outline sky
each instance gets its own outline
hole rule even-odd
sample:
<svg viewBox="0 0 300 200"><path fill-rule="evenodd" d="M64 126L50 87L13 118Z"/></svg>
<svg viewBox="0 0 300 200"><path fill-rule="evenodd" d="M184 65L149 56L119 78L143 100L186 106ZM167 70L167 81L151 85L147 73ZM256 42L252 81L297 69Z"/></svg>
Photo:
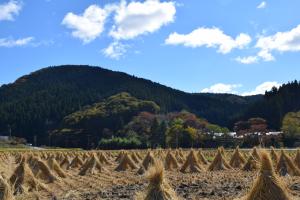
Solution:
<svg viewBox="0 0 300 200"><path fill-rule="evenodd" d="M200 92L231 93L241 95L250 95L259 94L293 80L300 80L300 17L299 12L300 0L253 0L249 1L235 0L164 0L78 0L74 1L66 0L0 0L0 85L10 83L14 81L21 76L49 66L68 64L83 64L99 66L116 71L120 71L157 82L187 92Z"/></svg>

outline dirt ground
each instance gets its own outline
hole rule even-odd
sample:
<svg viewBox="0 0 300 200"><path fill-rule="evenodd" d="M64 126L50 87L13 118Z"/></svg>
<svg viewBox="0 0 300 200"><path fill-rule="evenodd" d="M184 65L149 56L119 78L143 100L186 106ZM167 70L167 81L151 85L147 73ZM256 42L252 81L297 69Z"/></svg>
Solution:
<svg viewBox="0 0 300 200"><path fill-rule="evenodd" d="M102 199L107 200L134 200L137 193L145 191L147 186L147 181L144 175L139 175L136 170L130 170L122 172L118 172L114 170L119 162L114 160L119 152L114 152L114 155L108 158L110 165L103 165L105 171L99 173L82 176L78 175L80 169L74 169L64 170L67 174L67 178L60 178L52 183L44 183L48 190L35 191L15 196L15 200L27 200L31 199L48 200L98 200ZM245 195L252 185L259 171L248 172L237 169L231 169L229 170L209 172L205 171L197 173L182 173L178 170L170 171L166 171L165 176L170 185L181 199L196 200L228 200L237 199ZM16 157L11 155L1 159L0 170L2 176L8 180L17 166ZM295 199L300 199L300 177L296 176L286 176L281 178L288 188ZM213 157L215 153L209 152L203 154L208 158ZM226 160L230 158L232 152L227 152ZM145 153L140 154L144 157ZM209 167L206 164L205 168ZM138 166L142 164L140 162Z"/></svg>

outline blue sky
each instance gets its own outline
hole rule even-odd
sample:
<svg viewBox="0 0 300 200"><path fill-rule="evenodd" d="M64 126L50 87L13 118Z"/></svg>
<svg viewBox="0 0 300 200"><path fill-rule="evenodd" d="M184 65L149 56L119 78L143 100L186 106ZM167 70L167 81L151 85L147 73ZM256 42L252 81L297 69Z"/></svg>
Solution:
<svg viewBox="0 0 300 200"><path fill-rule="evenodd" d="M80 0L76 1L64 0L0 0L0 85L12 82L19 77L44 67L65 64L88 64L125 72L188 92L222 92L246 95L261 93L270 88L299 78L300 72L300 17L299 12L300 0L269 0L265 1L257 0L246 1L238 0L212 0L208 1L194 0L177 0L171 1L155 0L137 1L123 0Z"/></svg>

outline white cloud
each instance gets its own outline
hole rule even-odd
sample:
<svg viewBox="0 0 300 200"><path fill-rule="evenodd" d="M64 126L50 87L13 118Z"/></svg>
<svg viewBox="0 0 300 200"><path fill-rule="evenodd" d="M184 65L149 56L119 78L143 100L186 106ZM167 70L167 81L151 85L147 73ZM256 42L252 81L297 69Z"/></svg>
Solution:
<svg viewBox="0 0 300 200"><path fill-rule="evenodd" d="M257 9L262 9L266 8L267 4L265 1L262 1L257 7Z"/></svg>
<svg viewBox="0 0 300 200"><path fill-rule="evenodd" d="M227 84L219 83L214 85L213 85L208 88L203 89L201 92L204 93L234 93L232 94L237 93L237 92L233 90L242 86L241 84Z"/></svg>
<svg viewBox="0 0 300 200"><path fill-rule="evenodd" d="M295 52L300 51L300 25L297 26L289 31L283 32L277 32L276 34L269 36L260 36L255 46L257 48L261 49L257 56L261 57L264 61L271 61L275 59L273 55L272 56L272 51L275 51L283 53L284 52Z"/></svg>
<svg viewBox="0 0 300 200"><path fill-rule="evenodd" d="M275 52L283 53L286 52L296 52L300 51L300 25L298 25L298 26L288 31L284 32L278 32L273 35L267 36L262 35L258 36L258 39L256 43L255 47L259 49L258 53L254 56L242 57L238 57L235 59L236 61L244 64L248 64L255 63L261 60L267 62L276 60L274 59L276 58L272 55L274 51Z"/></svg>
<svg viewBox="0 0 300 200"><path fill-rule="evenodd" d="M175 32L175 33L170 34L168 38L165 41L166 44L173 45L183 45L187 47L191 47L193 48L205 46L208 48L218 48L218 52L225 54L230 52L231 50L235 48L242 49L246 47L251 41L251 37L248 35L244 33L240 33L235 39L223 33L223 31L218 28L209 28L201 27L197 29L188 34L179 34Z"/></svg>
<svg viewBox="0 0 300 200"><path fill-rule="evenodd" d="M106 48L102 50L104 51L102 51L105 56L113 59L117 59L117 60L126 53L128 46L129 45L125 45L117 41L116 41L112 43Z"/></svg>
<svg viewBox="0 0 300 200"><path fill-rule="evenodd" d="M258 56L259 57L265 61L274 61L275 60L274 56L268 51L266 50L262 50L257 54Z"/></svg>
<svg viewBox="0 0 300 200"><path fill-rule="evenodd" d="M11 38L0 38L0 47L10 47L25 46L31 44L31 42L35 39L32 37L25 37L27 38L23 38L15 40Z"/></svg>
<svg viewBox="0 0 300 200"><path fill-rule="evenodd" d="M254 90L247 92L241 93L235 90L242 87L242 84L230 84L218 83L211 86L202 90L201 92L204 93L228 93L240 95L245 96L255 95L259 94L263 94L267 91L269 91L274 87L279 88L282 84L275 81L266 81L268 82L264 82L256 87Z"/></svg>
<svg viewBox="0 0 300 200"><path fill-rule="evenodd" d="M240 95L244 96L255 95L259 94L263 94L267 91L269 91L274 87L278 88L279 86L280 88L281 84L277 82L273 81L274 82L265 82L257 86L254 90L249 92L245 92Z"/></svg>
<svg viewBox="0 0 300 200"><path fill-rule="evenodd" d="M82 15L77 15L71 12L67 13L62 22L62 24L71 29L73 29L72 34L75 37L81 39L84 43L88 43L92 41L98 37L104 30L104 25L107 18L110 12L111 11L105 8L103 9L95 5L91 5L86 9Z"/></svg>
<svg viewBox="0 0 300 200"><path fill-rule="evenodd" d="M235 60L240 63L245 64L250 64L257 63L259 59L258 58L257 56L250 56L246 57L237 57Z"/></svg>
<svg viewBox="0 0 300 200"><path fill-rule="evenodd" d="M72 29L72 36L81 39L84 43L88 43L94 40L104 32L106 22L110 16L113 16L110 30L108 34L113 40L111 44L106 48L102 50L102 53L109 58L118 59L127 52L128 46L121 43L120 41L132 39L140 35L142 35L155 32L163 26L173 22L176 14L176 3L172 1L149 0L141 1L143 2L133 1L128 2L125 0L121 0L120 3L108 3L102 8L96 5L89 6L82 14L78 15L71 12L66 14L61 24L64 25L68 28Z"/></svg>
<svg viewBox="0 0 300 200"><path fill-rule="evenodd" d="M10 0L9 2L2 4L0 4L0 21L5 20L13 21L15 16L18 15L22 8L22 6L20 2L14 0Z"/></svg>
<svg viewBox="0 0 300 200"><path fill-rule="evenodd" d="M116 13L114 17L114 24L109 34L114 38L118 40L123 39L127 40L132 39L140 35L151 33L155 32L163 26L174 21L176 11L175 2L161 2L158 0L147 0L143 2L139 2L133 1L129 3L123 0L120 5L116 10Z"/></svg>

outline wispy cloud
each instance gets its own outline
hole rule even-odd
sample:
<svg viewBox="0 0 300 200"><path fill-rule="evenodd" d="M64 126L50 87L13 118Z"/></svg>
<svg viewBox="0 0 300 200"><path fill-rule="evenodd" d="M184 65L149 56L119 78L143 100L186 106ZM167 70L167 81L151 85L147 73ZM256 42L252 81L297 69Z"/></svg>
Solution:
<svg viewBox="0 0 300 200"><path fill-rule="evenodd" d="M102 52L106 57L110 57L109 58L118 60L119 59L127 52L127 48L130 46L126 45L125 45L118 41L114 41L116 42L113 42L106 48L102 50Z"/></svg>
<svg viewBox="0 0 300 200"><path fill-rule="evenodd" d="M262 1L257 7L257 9L262 9L266 8L267 4L265 1Z"/></svg>
<svg viewBox="0 0 300 200"><path fill-rule="evenodd" d="M10 1L6 3L0 4L0 21L4 20L13 21L15 16L17 16L21 10L22 8L22 3L14 0L10 0Z"/></svg>
<svg viewBox="0 0 300 200"><path fill-rule="evenodd" d="M250 64L257 63L258 61L258 57L256 56L250 56L246 57L239 57L235 58L236 61L243 64Z"/></svg>
<svg viewBox="0 0 300 200"><path fill-rule="evenodd" d="M183 46L195 48L204 46L208 48L218 48L218 52L223 53L221 54L226 54L230 52L235 48L242 49L249 45L251 41L251 37L245 33L241 33L235 38L230 37L232 36L227 35L220 29L215 27L211 28L201 27L187 34L179 34L175 32L169 35L169 36L165 41L166 44L171 45L183 45Z"/></svg>
<svg viewBox="0 0 300 200"><path fill-rule="evenodd" d="M25 38L16 39L10 38L0 38L0 47L16 47L25 46L33 43L31 43L34 39L34 37L27 37Z"/></svg>

